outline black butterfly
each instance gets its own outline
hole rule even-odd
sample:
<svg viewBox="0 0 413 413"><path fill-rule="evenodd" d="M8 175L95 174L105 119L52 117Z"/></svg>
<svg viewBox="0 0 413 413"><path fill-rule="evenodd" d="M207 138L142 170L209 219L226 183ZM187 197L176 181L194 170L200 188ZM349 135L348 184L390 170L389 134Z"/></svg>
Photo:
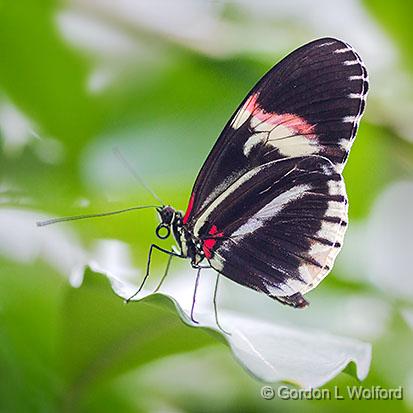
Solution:
<svg viewBox="0 0 413 413"><path fill-rule="evenodd" d="M302 296L314 287L328 274L341 247L347 224L348 205L342 173L364 109L368 86L368 75L362 60L352 47L342 41L331 38L322 38L307 44L294 51L275 66L255 85L228 122L202 167L197 178L185 214L169 206L157 207L161 222L155 231L158 237L165 240L172 232L179 249L170 251L153 244L149 252L146 275L138 291L142 288L148 276L152 250L157 249L170 255L167 270L173 256L190 259L193 267L198 268L197 285L201 268L211 267L224 276L240 284L258 291L293 307L303 307L309 304ZM195 300L195 292L191 314L192 320Z"/></svg>
<svg viewBox="0 0 413 413"><path fill-rule="evenodd" d="M258 82L231 117L199 172L185 214L169 206L158 208L161 221L156 234L162 238L168 236L171 228L180 252L171 252L154 245L152 247L177 256L190 259L193 266L197 268L205 262L219 273L240 284L261 292L286 304L296 307L305 307L308 303L302 296L314 287L328 274L341 247L347 224L348 205L342 172L364 110L368 86L368 75L362 60L352 47L342 41L331 38L322 38L307 44L294 51L275 66ZM165 235L160 234L162 229L167 229Z"/></svg>

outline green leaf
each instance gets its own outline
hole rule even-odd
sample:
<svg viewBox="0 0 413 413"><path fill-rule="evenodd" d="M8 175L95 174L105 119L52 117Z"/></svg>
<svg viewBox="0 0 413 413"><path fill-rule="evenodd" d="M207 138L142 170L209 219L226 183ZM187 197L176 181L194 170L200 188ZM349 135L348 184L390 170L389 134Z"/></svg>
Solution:
<svg viewBox="0 0 413 413"><path fill-rule="evenodd" d="M197 330L214 331L222 337L231 349L235 357L245 369L258 379L267 382L289 381L306 388L321 386L342 371L349 363L353 362L357 365L356 374L360 380L364 379L368 372L371 355L371 346L358 340L331 335L323 332L307 329L282 326L272 322L265 322L259 319L251 318L242 313L220 310L220 321L229 334L224 333L216 324L213 313L203 308L197 308L197 316L198 323L194 323L189 316L189 308L182 304L181 297L177 298L170 294L147 294L140 298L133 298L138 303L128 306L140 308L139 317L145 317L140 311L146 311L152 318L152 310L148 310L149 303L164 309L171 316L171 305L175 307L175 320L177 314L188 326L193 327L194 334ZM106 273L116 294L125 299L131 297L136 290L134 286L123 281L111 273ZM156 318L150 322L154 324L159 323L162 330L163 324ZM153 357L149 352L149 358Z"/></svg>
<svg viewBox="0 0 413 413"><path fill-rule="evenodd" d="M185 352L216 343L210 336L201 331L189 331L175 314L171 312L171 305L162 297L128 305L111 293L107 282L104 277L87 271L85 281L79 290L68 286L63 306L62 330L62 368L66 379L65 406L69 409L90 392L92 387L120 374L146 364L155 359L176 353Z"/></svg>

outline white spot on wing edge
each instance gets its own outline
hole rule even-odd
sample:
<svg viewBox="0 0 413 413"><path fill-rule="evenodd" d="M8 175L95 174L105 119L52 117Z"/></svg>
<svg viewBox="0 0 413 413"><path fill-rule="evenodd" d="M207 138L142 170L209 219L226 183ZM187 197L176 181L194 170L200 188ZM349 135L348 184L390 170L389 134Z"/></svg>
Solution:
<svg viewBox="0 0 413 413"><path fill-rule="evenodd" d="M352 75L351 77L350 75L348 79L351 81L354 80L362 80L367 79L362 75Z"/></svg>
<svg viewBox="0 0 413 413"><path fill-rule="evenodd" d="M344 118L343 116L342 122L345 123L352 123L356 121L357 121L357 116L345 116Z"/></svg>
<svg viewBox="0 0 413 413"><path fill-rule="evenodd" d="M346 150L349 143L349 139L345 138L341 138L343 139L340 139L338 143L339 143L340 147Z"/></svg>
<svg viewBox="0 0 413 413"><path fill-rule="evenodd" d="M360 64L359 63L359 61L357 60L346 60L348 61L344 61L343 64L343 65L347 66Z"/></svg>
<svg viewBox="0 0 413 413"><path fill-rule="evenodd" d="M342 201L344 202L336 201L328 201L328 206L325 215L328 216L337 217L335 216L340 216L342 212L343 207L344 209L345 200Z"/></svg>
<svg viewBox="0 0 413 413"><path fill-rule="evenodd" d="M362 99L364 98L364 94L362 93L351 93L347 95L348 98L355 99Z"/></svg>
<svg viewBox="0 0 413 413"><path fill-rule="evenodd" d="M352 49L348 47L344 47L346 48L337 49L333 52L337 54L344 53L352 51Z"/></svg>
<svg viewBox="0 0 413 413"><path fill-rule="evenodd" d="M329 195L346 195L345 190L344 188L343 187L343 181L342 179L338 181L330 180L329 180L327 184L329 189ZM344 192L343 194L343 188L344 189Z"/></svg>
<svg viewBox="0 0 413 413"><path fill-rule="evenodd" d="M335 43L335 41L328 41L330 42L326 42L321 44L317 46L318 48L327 46L331 45Z"/></svg>

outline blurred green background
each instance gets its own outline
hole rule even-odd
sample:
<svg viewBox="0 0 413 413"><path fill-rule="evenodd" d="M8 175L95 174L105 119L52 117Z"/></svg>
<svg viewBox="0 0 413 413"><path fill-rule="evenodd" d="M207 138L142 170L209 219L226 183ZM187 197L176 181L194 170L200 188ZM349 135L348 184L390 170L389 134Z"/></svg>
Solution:
<svg viewBox="0 0 413 413"><path fill-rule="evenodd" d="M413 278L411 272L412 241L413 37L411 29L412 3L408 1L227 1L126 1L85 0L0 1L0 202L0 412L102 412L297 411L413 411ZM74 288L69 281L69 269L89 251L99 251L111 240L120 240L115 254L121 268L135 283L139 277L131 268L143 269L149 244L154 240L155 216L150 210L44 230L35 228L35 221L44 217L98 212L154 202L111 152L117 146L163 200L184 211L194 178L225 122L254 83L281 57L302 44L321 36L338 36L355 46L370 70L371 90L365 115L345 171L350 204L350 225L345 246L333 272L310 297L318 310L316 319L300 314L290 321L286 311L264 298L266 317L281 323L309 325L369 341L373 344L372 367L364 386L404 387L404 401L264 401L260 396L261 383L249 376L233 359L227 346L204 332L185 327L175 314L144 304L125 306L98 275L92 275L84 287ZM326 387L356 385L356 380L343 372ZM166 261L160 256L154 262L154 273ZM230 295L234 285L227 284L223 295ZM249 312L249 301L239 305ZM222 299L231 307L231 299Z"/></svg>

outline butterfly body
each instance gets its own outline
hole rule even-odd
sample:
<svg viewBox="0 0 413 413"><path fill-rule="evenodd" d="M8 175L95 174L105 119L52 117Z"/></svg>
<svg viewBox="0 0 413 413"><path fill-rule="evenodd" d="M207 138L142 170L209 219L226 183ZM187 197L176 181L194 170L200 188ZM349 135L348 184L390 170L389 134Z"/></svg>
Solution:
<svg viewBox="0 0 413 413"><path fill-rule="evenodd" d="M182 211L176 210L170 206L165 206L157 209L162 223L157 228L168 228L167 236L160 236L160 238L167 238L170 231L171 231L178 246L180 257L190 259L192 266L195 268L206 258L204 250L208 244L208 240L205 244L202 238L195 237L190 231L188 227L184 222L184 219Z"/></svg>
<svg viewBox="0 0 413 413"><path fill-rule="evenodd" d="M347 44L331 37L314 41L294 51L269 71L254 87L229 120L199 172L185 214L169 206L158 208L161 223L157 230L165 227L168 235L172 231L179 250L178 256L190 259L193 267L208 266L235 282L260 292L291 306L304 308L308 303L302 296L316 286L330 271L342 245L347 223L348 202L342 173L364 109L368 86L367 71L358 54Z"/></svg>

